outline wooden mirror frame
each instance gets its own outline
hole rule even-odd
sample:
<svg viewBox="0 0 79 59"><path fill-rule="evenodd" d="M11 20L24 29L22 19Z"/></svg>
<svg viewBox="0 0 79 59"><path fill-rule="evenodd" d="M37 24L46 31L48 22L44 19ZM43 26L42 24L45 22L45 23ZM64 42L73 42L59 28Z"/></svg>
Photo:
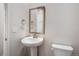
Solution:
<svg viewBox="0 0 79 59"><path fill-rule="evenodd" d="M34 33L41 34L45 34L45 6L42 6L38 7L29 9L29 33ZM43 31L42 32L44 33L36 32L31 32L31 10L35 10L33 9L43 9L44 13L43 11L44 15L43 19L44 17L43 24Z"/></svg>

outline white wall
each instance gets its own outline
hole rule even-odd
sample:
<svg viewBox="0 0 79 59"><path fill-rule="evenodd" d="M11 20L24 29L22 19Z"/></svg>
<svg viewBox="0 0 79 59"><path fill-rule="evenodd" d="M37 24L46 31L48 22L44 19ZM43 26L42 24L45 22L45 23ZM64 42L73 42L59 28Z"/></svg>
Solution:
<svg viewBox="0 0 79 59"><path fill-rule="evenodd" d="M72 46L74 49L73 55L79 55L79 45L78 47L79 36L78 31L79 33L79 15L78 17L79 13L79 4L8 4L8 12L9 10L8 14L9 13L8 17L9 15L10 28L9 26L10 31L9 36L10 36L9 41L10 55L20 55L22 51L23 47L20 42L20 39L26 35L28 35L28 20L29 22L28 16L29 12L28 14L28 9L30 8L39 6L44 5L46 8L46 22L45 26L46 24L45 31L45 40L43 46L39 47L39 54L44 56L45 54L45 56L48 55L53 55L53 52L51 52L51 45L53 42L57 43L61 43L69 45L73 45ZM25 26L23 30L21 27L21 23L20 23L22 19L25 19L26 21L26 25L23 26ZM14 32L13 28L16 28Z"/></svg>
<svg viewBox="0 0 79 59"><path fill-rule="evenodd" d="M78 53L79 48L77 44L78 44L79 38L77 33L79 30L78 31L79 26L78 28L78 23L79 15L78 17L79 13L79 10L78 12L79 8L79 6L78 8L79 4L47 4L46 9L47 9L46 20L46 29L45 40L46 40L44 44L44 47L41 47L40 50L40 52L41 50L40 55L50 55L54 54L50 51L51 49L51 43L55 43L53 42L57 43L61 43L69 45L70 45L74 46L72 47L75 48L73 55L79 55L79 51Z"/></svg>
<svg viewBox="0 0 79 59"><path fill-rule="evenodd" d="M23 19L27 20L27 11L26 10L27 10L27 6L28 6L28 4L26 4L26 6L25 6L25 4L8 4L8 19L9 19L9 24L10 26L9 26L9 29L10 31L9 31L9 55L14 55L15 57L16 55L21 55L22 52L23 46L20 41L21 41L21 38L24 37L27 33L28 30L27 30L28 22L26 21L27 23L24 25L24 29L22 29L21 21ZM25 8L26 7L26 8Z"/></svg>
<svg viewBox="0 0 79 59"><path fill-rule="evenodd" d="M3 54L3 41L5 38L4 39L5 34L4 36L5 29L4 31L5 27L4 29L5 25L5 13L4 4L0 3L0 56L4 55Z"/></svg>

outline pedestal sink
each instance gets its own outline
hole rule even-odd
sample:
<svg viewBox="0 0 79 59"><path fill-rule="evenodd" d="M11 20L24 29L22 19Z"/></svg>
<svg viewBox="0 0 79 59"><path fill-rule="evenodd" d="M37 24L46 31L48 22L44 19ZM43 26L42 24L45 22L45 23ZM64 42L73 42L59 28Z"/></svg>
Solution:
<svg viewBox="0 0 79 59"><path fill-rule="evenodd" d="M43 38L39 38L38 36L38 38L28 37L24 37L21 41L22 44L27 47L30 47L31 52L31 56L37 56L37 46L41 46L43 42Z"/></svg>

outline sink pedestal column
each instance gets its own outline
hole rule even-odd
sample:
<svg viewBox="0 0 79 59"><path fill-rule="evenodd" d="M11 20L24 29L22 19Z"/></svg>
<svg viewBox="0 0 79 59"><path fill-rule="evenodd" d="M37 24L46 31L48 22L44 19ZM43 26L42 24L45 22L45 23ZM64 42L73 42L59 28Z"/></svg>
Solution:
<svg viewBox="0 0 79 59"><path fill-rule="evenodd" d="M33 47L29 49L31 49L31 56L37 56L37 47Z"/></svg>

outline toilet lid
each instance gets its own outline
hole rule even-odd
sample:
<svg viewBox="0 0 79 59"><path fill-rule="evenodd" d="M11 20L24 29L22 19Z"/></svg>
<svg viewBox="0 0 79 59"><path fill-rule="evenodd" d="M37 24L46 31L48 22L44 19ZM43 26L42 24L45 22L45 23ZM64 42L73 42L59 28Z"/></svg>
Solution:
<svg viewBox="0 0 79 59"><path fill-rule="evenodd" d="M63 45L57 44L52 44L52 47L55 48L66 50L73 51L73 48L70 46Z"/></svg>

